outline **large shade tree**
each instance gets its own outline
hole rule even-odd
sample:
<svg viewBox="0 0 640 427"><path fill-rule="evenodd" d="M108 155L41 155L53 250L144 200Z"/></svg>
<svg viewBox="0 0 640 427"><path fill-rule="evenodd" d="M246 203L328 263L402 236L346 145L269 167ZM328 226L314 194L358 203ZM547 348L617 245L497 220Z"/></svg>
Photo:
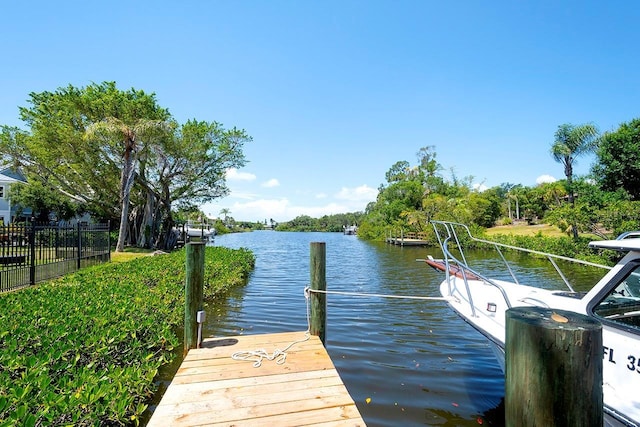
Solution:
<svg viewBox="0 0 640 427"><path fill-rule="evenodd" d="M167 110L158 106L154 95L132 89L128 91L120 91L112 81L81 88L70 86L58 89L54 92L31 93L28 100L29 106L20 108L20 117L28 127L28 131L4 127L3 137L0 143L0 151L4 157L30 174L43 177L56 188L86 206L88 211L100 218L117 220L120 212L119 195L121 173L124 167L126 148L124 139L115 138L86 138L87 130L97 123L108 121L118 121L133 128L142 120L168 120L170 116Z"/></svg>
<svg viewBox="0 0 640 427"><path fill-rule="evenodd" d="M144 118L138 118L132 123L128 123L118 118L108 117L98 122L90 123L84 135L88 139L102 138L106 141L114 140L122 142L122 162L119 187L120 209L120 222L118 238L116 246L116 252L123 252L127 235L130 201L130 195L136 174L138 159L138 152L145 149L144 145L151 146L156 139L161 139L164 133L170 132L171 127L169 122L161 120L152 120Z"/></svg>
<svg viewBox="0 0 640 427"><path fill-rule="evenodd" d="M148 237L143 244L164 248L170 248L167 239L159 238L161 221L164 225L163 231L168 235L172 226L171 215L172 205L196 205L226 194L225 172L227 168L244 166L243 144L251 139L244 131L233 128L229 130L217 123L190 121L181 126L173 120L167 109L159 106L154 95L133 89L120 91L112 81L80 88L69 86L52 92L30 93L29 106L20 109L21 118L29 130L3 126L0 133L0 154L5 162L20 167L31 175L45 177L49 184L83 206L97 218L119 220L121 224L118 248L122 248L127 228ZM138 212L148 212L143 221ZM132 205L128 213L128 196Z"/></svg>
<svg viewBox="0 0 640 427"><path fill-rule="evenodd" d="M143 225L151 230L151 238L157 246L164 247L172 244L170 233L173 226L172 208L188 208L197 206L228 194L225 177L227 169L243 167L246 163L242 148L245 144L253 139L243 130L234 128L226 130L220 123L194 120L190 120L178 127L170 138L161 139L141 160L140 182L146 193Z"/></svg>
<svg viewBox="0 0 640 427"><path fill-rule="evenodd" d="M596 126L592 124L575 125L569 124L562 124L558 128L555 134L555 139L551 147L551 153L555 160L564 166L564 172L567 179L567 188L569 201L572 206L574 205L573 174L573 167L578 157L594 151L597 145L599 132ZM577 239L578 235L578 231L577 226L573 223L572 228L573 237Z"/></svg>

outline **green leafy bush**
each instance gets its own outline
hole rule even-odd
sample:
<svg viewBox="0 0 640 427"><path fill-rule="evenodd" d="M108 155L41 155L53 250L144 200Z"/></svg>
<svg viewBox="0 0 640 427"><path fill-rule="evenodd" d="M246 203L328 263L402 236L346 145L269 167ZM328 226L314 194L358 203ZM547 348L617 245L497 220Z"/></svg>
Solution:
<svg viewBox="0 0 640 427"><path fill-rule="evenodd" d="M176 332L184 317L185 250L166 255L138 258L129 262L95 266L42 285L17 292L0 295L0 426L59 425L136 425L154 391L154 379L159 367L171 360L179 343ZM235 250L215 247L205 249L205 300L220 297L230 288L243 283L254 264L254 255L246 249Z"/></svg>
<svg viewBox="0 0 640 427"><path fill-rule="evenodd" d="M497 234L485 239L500 243L528 249L582 260L607 265L613 265L620 258L617 252L609 250L600 250L596 251L588 246L589 242L593 240L586 237L581 237L577 240L567 237L546 237L540 234L532 236L506 235Z"/></svg>

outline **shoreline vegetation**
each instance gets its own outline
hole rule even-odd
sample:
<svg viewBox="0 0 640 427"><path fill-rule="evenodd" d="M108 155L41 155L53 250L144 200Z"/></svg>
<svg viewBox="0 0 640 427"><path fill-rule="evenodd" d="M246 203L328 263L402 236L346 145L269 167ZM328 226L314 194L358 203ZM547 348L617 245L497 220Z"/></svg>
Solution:
<svg viewBox="0 0 640 427"><path fill-rule="evenodd" d="M168 363L180 353L179 333L184 317L185 251L179 251L151 257L144 253L130 254L131 260L98 265L36 286L0 295L0 426L67 425L139 425L156 390L155 380L159 368ZM210 301L224 297L229 289L244 284L255 263L255 256L246 249L235 250L219 247L207 247L205 255L205 300Z"/></svg>
<svg viewBox="0 0 640 427"><path fill-rule="evenodd" d="M578 259L608 266L614 265L621 256L617 251L589 248L588 244L595 240L602 240L602 237L591 233L581 233L575 238L562 231L555 225L545 223L535 224L530 224L525 221L521 221L505 225L497 225L486 228L474 223L468 223L469 229L473 237L519 247ZM302 221L303 227L299 219L288 223L286 227L277 226L276 231L292 231L296 232L319 231L325 232L338 231L315 227L314 219ZM372 236L366 230L362 236L358 228L358 236L364 240L379 241L384 241L387 235L400 236L401 227L396 229L388 227L386 232L378 232ZM439 247L439 245L430 224L420 229L427 246ZM485 249L481 244L468 242L466 247L470 248ZM325 223L334 219L330 216L320 219ZM361 213L351 213L352 217L357 217Z"/></svg>
<svg viewBox="0 0 640 427"><path fill-rule="evenodd" d="M594 234L582 234L576 239L561 232L555 227L547 224L531 225L513 225L497 226L486 229L480 236L473 236L509 245L574 258L599 264L611 266L615 264L620 257L620 253L612 250L600 249L593 249L588 246L589 242L602 239Z"/></svg>

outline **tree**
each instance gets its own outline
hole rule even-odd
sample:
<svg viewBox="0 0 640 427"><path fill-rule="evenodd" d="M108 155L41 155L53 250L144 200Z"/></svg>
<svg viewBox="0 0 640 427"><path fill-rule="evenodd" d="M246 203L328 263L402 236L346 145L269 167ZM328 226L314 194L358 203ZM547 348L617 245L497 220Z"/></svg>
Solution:
<svg viewBox="0 0 640 427"><path fill-rule="evenodd" d="M404 181L407 177L410 169L410 164L406 161L398 161L386 172L385 177L387 183L392 184L398 182Z"/></svg>
<svg viewBox="0 0 640 427"><path fill-rule="evenodd" d="M228 194L224 175L228 168L244 166L243 144L251 140L245 131L236 128L226 129L219 123L191 120L182 125L175 123L167 110L159 106L154 95L133 89L121 92L112 81L80 88L69 86L56 91L30 94L29 107L20 109L22 119L29 127L29 131L3 126L0 135L0 155L7 161L33 175L44 177L51 186L84 206L96 218L120 220L119 250L123 247L127 229L131 230L129 238L141 246L171 249L174 239L172 208L193 207Z"/></svg>
<svg viewBox="0 0 640 427"><path fill-rule="evenodd" d="M593 168L593 173L598 179L603 189L614 192L622 188L628 193L633 200L640 200L640 119L635 119L630 122L621 124L615 132L604 133L596 153L597 161Z"/></svg>
<svg viewBox="0 0 640 427"><path fill-rule="evenodd" d="M493 188L480 193L480 192L471 192L466 200L472 212L472 221L477 224L483 227L488 228L493 226L500 215L500 200Z"/></svg>
<svg viewBox="0 0 640 427"><path fill-rule="evenodd" d="M231 213L230 209L226 208L222 208L219 213L222 215L223 215L223 222L226 224L227 219L230 213ZM266 221L265 219L265 223L266 225Z"/></svg>
<svg viewBox="0 0 640 427"><path fill-rule="evenodd" d="M599 132L595 125L591 124L586 124L575 126L571 124L564 124L559 126L555 134L555 140L551 147L551 153L556 161L560 163L564 166L564 172L567 179L567 187L570 205L574 206L573 177L573 166L577 157L595 150L599 134ZM572 228L574 238L578 239L578 230L574 223Z"/></svg>
<svg viewBox="0 0 640 427"><path fill-rule="evenodd" d="M37 222L48 222L50 218L50 214L54 213L58 219L69 220L77 214L82 212L82 207L50 186L46 181L42 181L37 177L33 176L29 178L27 183L16 183L12 185L9 191L8 197L14 205L18 205L22 209L27 207L32 209L32 213Z"/></svg>
<svg viewBox="0 0 640 427"><path fill-rule="evenodd" d="M166 121L141 118L130 124L120 119L113 117L107 117L103 120L89 124L85 132L85 137L89 139L100 137L108 139L114 138L122 143L122 153L123 163L120 177L119 194L121 206L119 232L115 252L123 252L127 231L129 213L130 195L136 174L137 158L138 151L143 150L142 146L145 141L149 142L163 133L170 131L170 124Z"/></svg>
<svg viewBox="0 0 640 427"><path fill-rule="evenodd" d="M70 85L52 92L31 93L28 100L30 107L20 107L20 118L28 125L29 131L4 130L0 152L31 175L45 177L53 187L86 205L87 210L97 217L115 219L119 216L119 180L123 169L125 148L116 140L105 138L86 138L86 130L92 125L111 118L112 122L118 121L133 128L140 120L166 120L170 117L168 111L158 106L154 95L132 89L128 91L119 91L112 81L79 88Z"/></svg>
<svg viewBox="0 0 640 427"><path fill-rule="evenodd" d="M436 160L436 155L435 146L431 145L420 148L416 155L418 159L420 171L426 175L424 176L431 177L435 176L438 171L441 167Z"/></svg>
<svg viewBox="0 0 640 427"><path fill-rule="evenodd" d="M227 169L243 167L246 163L243 151L244 144L253 140L245 131L237 128L225 129L220 123L190 120L177 128L173 136L157 145L153 153L146 162L148 181L147 186L157 199L164 214L161 220L159 245L163 248L167 243L173 226L172 209L174 205L178 208L182 208L199 205L227 195L229 191L225 178Z"/></svg>

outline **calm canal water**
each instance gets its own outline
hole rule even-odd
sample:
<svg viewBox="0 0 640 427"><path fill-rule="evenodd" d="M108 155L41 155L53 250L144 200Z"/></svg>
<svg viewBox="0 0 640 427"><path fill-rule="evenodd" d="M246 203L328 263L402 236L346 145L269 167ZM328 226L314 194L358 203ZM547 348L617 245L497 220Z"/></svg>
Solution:
<svg viewBox="0 0 640 427"><path fill-rule="evenodd" d="M449 310L445 302L334 295L327 295L327 350L368 426L454 426L503 425L504 412L501 405L504 394L503 375L485 339ZM234 291L225 302L209 307L204 336L222 336L279 332L302 331L307 329L306 306L303 290L309 283L309 255L311 242L326 242L327 290L396 295L438 296L438 285L444 277L415 259L441 255L436 248L402 247L365 241L339 233L302 233L259 231L217 236L213 245L234 248L246 247L256 254L256 265L247 285ZM541 266L522 264L516 268L525 273L543 277L551 272Z"/></svg>

